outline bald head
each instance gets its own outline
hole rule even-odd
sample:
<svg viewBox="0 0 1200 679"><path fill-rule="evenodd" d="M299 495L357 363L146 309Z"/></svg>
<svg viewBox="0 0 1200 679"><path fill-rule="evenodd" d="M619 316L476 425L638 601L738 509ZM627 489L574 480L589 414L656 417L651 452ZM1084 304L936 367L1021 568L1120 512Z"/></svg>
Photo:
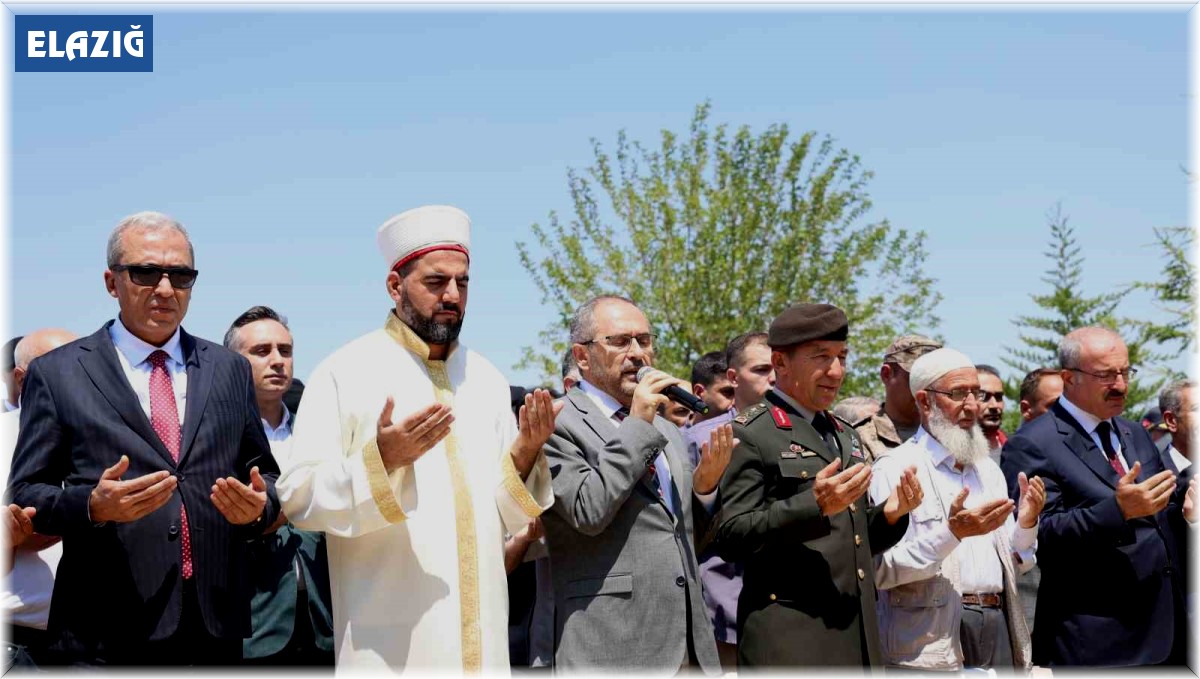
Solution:
<svg viewBox="0 0 1200 679"><path fill-rule="evenodd" d="M25 375L31 362L35 359L57 348L73 341L78 338L75 334L69 331L61 329L40 329L24 336L15 348L15 361L14 376L18 398L21 392Z"/></svg>
<svg viewBox="0 0 1200 679"><path fill-rule="evenodd" d="M1064 336L1059 345L1059 357L1064 388L1062 393L1069 401L1085 411L1101 419L1108 419L1120 414L1124 410L1129 384L1128 380L1130 367L1127 347L1119 334L1110 329L1099 327L1085 327L1073 331Z"/></svg>

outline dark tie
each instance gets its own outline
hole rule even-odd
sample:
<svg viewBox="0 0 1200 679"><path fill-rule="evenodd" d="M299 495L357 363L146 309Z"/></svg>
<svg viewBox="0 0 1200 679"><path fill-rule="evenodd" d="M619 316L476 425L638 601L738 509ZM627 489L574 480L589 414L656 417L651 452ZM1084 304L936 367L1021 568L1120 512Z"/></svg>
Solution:
<svg viewBox="0 0 1200 679"><path fill-rule="evenodd" d="M153 366L149 381L150 389L151 425L177 464L180 459L181 429L170 375L166 368L167 354L159 349L150 355L148 360ZM190 540L190 533L185 507L181 504L181 524L182 574L185 579L192 578L193 568Z"/></svg>
<svg viewBox="0 0 1200 679"><path fill-rule="evenodd" d="M651 462L648 467L647 472L647 477L656 491L658 495L668 507L671 512L670 502L666 501L663 489L657 473L657 467L655 462ZM618 422L622 422L629 414L628 408L622 407L614 412L613 416ZM662 458L661 452L655 459L656 461Z"/></svg>
<svg viewBox="0 0 1200 679"><path fill-rule="evenodd" d="M835 457L840 457L840 452L833 426L823 412L817 412L814 416L812 424L825 443L828 450Z"/></svg>
<svg viewBox="0 0 1200 679"><path fill-rule="evenodd" d="M1108 459L1110 465L1119 477L1123 476L1127 473L1113 448L1110 435L1113 428L1109 421L1105 420L1096 426L1096 431L1099 436L1102 447Z"/></svg>

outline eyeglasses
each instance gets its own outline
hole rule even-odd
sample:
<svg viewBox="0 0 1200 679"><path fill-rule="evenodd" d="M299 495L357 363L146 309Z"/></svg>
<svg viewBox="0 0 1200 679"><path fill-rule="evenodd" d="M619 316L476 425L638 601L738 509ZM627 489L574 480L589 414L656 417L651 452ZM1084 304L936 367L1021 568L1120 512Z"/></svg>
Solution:
<svg viewBox="0 0 1200 679"><path fill-rule="evenodd" d="M653 350L653 343L655 336L649 333L643 333L635 335L624 334L603 336L580 343L586 345L601 342L612 349L619 350L625 350L629 348L634 339L643 350L648 351Z"/></svg>
<svg viewBox="0 0 1200 679"><path fill-rule="evenodd" d="M1124 370L1112 371L1108 371L1101 373L1095 373L1076 368L1069 368L1069 370L1092 376L1098 379L1103 383L1108 384L1115 382L1118 377L1123 377L1127 383L1139 372L1136 368L1129 367Z"/></svg>
<svg viewBox="0 0 1200 679"><path fill-rule="evenodd" d="M984 402L984 394L988 393L980 389L956 388L950 391L946 391L927 388L924 391L936 393L948 396L951 400L957 403L965 402L968 397L974 397L977 402Z"/></svg>
<svg viewBox="0 0 1200 679"><path fill-rule="evenodd" d="M992 392L980 389L977 393L977 397L980 403L986 403L991 400L994 400L998 403L1003 403L1004 393L1003 391Z"/></svg>
<svg viewBox="0 0 1200 679"><path fill-rule="evenodd" d="M162 267L151 265L113 265L110 270L117 272L128 271L130 280L136 285L150 287L157 287L163 276L167 276L172 287L176 289L189 289L193 286L198 274L198 270L182 267Z"/></svg>

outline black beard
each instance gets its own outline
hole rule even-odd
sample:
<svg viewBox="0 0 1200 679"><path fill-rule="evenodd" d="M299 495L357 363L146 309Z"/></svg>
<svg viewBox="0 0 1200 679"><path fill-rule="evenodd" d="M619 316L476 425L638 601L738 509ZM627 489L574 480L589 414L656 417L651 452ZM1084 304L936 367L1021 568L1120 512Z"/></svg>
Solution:
<svg viewBox="0 0 1200 679"><path fill-rule="evenodd" d="M401 320L419 337L428 344L435 345L448 345L456 341L461 331L464 316L461 307L454 305L446 305L440 304L434 313L441 311L453 311L459 314L458 320L447 323L438 323L431 318L421 315L411 304L407 295L402 288L401 293Z"/></svg>

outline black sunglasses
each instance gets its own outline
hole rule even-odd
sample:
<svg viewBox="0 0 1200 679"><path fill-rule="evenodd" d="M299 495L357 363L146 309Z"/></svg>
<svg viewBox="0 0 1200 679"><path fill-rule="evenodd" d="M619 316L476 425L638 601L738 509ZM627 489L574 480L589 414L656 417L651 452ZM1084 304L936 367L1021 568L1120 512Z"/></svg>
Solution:
<svg viewBox="0 0 1200 679"><path fill-rule="evenodd" d="M193 286L198 274L197 270L186 268L169 268L150 265L116 265L110 268L115 272L128 271L130 280L138 286L157 287L163 276L167 276L172 287L176 289L189 289Z"/></svg>

